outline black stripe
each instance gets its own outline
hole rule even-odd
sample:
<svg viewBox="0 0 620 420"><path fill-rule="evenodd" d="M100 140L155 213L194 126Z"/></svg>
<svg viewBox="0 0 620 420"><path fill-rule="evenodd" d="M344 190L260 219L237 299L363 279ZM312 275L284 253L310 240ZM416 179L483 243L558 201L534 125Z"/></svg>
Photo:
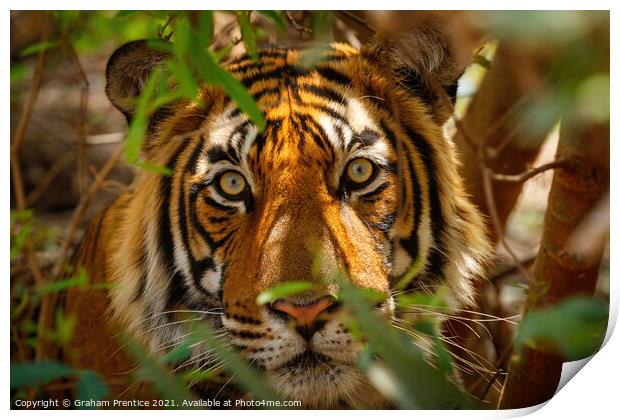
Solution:
<svg viewBox="0 0 620 420"><path fill-rule="evenodd" d="M444 227L444 218L441 206L439 191L439 184L437 178L437 172L434 160L432 147L422 136L406 125L405 128L406 133L413 142L417 150L420 154L422 162L428 175L429 183L429 203L431 219L431 228L435 245L431 250L428 260L429 264L427 269L430 273L439 277L443 276L443 270L446 260L443 250L444 245L442 236Z"/></svg>
<svg viewBox="0 0 620 420"><path fill-rule="evenodd" d="M189 237L189 233L187 217L187 210L185 200L185 194L184 181L185 179L184 172L179 182L178 209L179 228L181 232L181 241L185 249L185 253L190 263L191 279L196 289L205 294L211 296L211 294L202 286L201 281L203 275L206 270L215 268L214 267L213 259L208 256L198 262L194 257L191 250L191 245ZM195 148L191 155L193 155L197 149L201 148L202 144L200 142ZM190 203L190 208L192 207ZM189 162L186 169L189 165Z"/></svg>
<svg viewBox="0 0 620 420"><path fill-rule="evenodd" d="M239 164L240 160L240 151L243 150L248 132L249 127L251 126L251 122L249 120L245 120L244 122L237 126L235 128L231 133L227 141L228 147L228 154L232 156L236 159L235 164ZM238 143L238 145L233 145L233 141L236 137L240 137L241 140Z"/></svg>
<svg viewBox="0 0 620 420"><path fill-rule="evenodd" d="M405 152L405 157L407 162L407 166L410 173L410 177L412 181L413 201L414 212L412 229L410 235L405 239L401 239L400 243L411 257L413 262L417 259L419 252L419 230L422 205L422 197L418 178L415 172L415 169L413 165L411 156ZM406 205L404 199L402 204ZM406 192L406 187L402 189Z"/></svg>
<svg viewBox="0 0 620 420"><path fill-rule="evenodd" d="M282 65L268 71L262 72L256 72L254 75L242 77L240 81L249 89L254 84L260 81L266 81L274 79L281 80L287 77L293 77L302 75L307 74L307 71L293 67Z"/></svg>
<svg viewBox="0 0 620 420"><path fill-rule="evenodd" d="M347 151L351 150L356 146L364 147L368 146L372 146L380 137L379 133L369 129L365 129L360 133L354 133L351 140L347 146ZM340 136L342 141L344 140L341 131L338 126Z"/></svg>
<svg viewBox="0 0 620 420"><path fill-rule="evenodd" d="M351 79L347 76L340 72L330 67L317 67L313 69L313 70L320 74L323 78L333 83L342 85L347 86L351 84Z"/></svg>
<svg viewBox="0 0 620 420"><path fill-rule="evenodd" d="M291 131L297 134L299 139L298 146L300 153L303 153L305 144L305 134L302 126L300 123L300 119L296 113L292 113L289 117L289 121L292 129ZM279 150L282 147L284 142L279 144Z"/></svg>
<svg viewBox="0 0 620 420"><path fill-rule="evenodd" d="M228 206L222 204L212 199L211 197L205 196L203 199L205 203L209 205L218 209L218 210L227 211L237 210L237 208L236 207Z"/></svg>
<svg viewBox="0 0 620 420"><path fill-rule="evenodd" d="M288 51L284 49L279 49L275 48L277 49L271 49L263 50L259 51L259 55L261 58L264 57L282 58L286 58L288 54Z"/></svg>
<svg viewBox="0 0 620 420"><path fill-rule="evenodd" d="M195 175L198 161L202 154L204 142L205 144L205 140L201 133L198 145L194 150L191 155L186 166L187 171L191 174Z"/></svg>
<svg viewBox="0 0 620 420"><path fill-rule="evenodd" d="M199 235L206 241L211 250L212 254L226 242L227 242L230 237L232 232L227 235L219 241L214 240L209 232L204 227L200 221L197 212L197 206L193 205L190 209L190 216L193 227L197 230ZM209 197L204 197L205 202L217 208L220 208L226 211L237 210L236 208L222 205ZM198 189L190 188L190 202L195 202L197 193L202 189Z"/></svg>
<svg viewBox="0 0 620 420"><path fill-rule="evenodd" d="M314 119L309 116L304 114L303 117L305 122L308 127L312 132L312 139L319 144L322 149L329 153L329 159L330 161L334 159L335 153L332 143L328 141L327 135L324 130ZM335 126L339 129L341 127Z"/></svg>
<svg viewBox="0 0 620 420"><path fill-rule="evenodd" d="M181 304L187 303L188 293L189 291L182 276L180 272L176 271L171 279L170 284L168 291L168 297L166 305L166 308L171 309L176 307Z"/></svg>
<svg viewBox="0 0 620 420"><path fill-rule="evenodd" d="M377 195L384 191L390 185L386 182L384 182L375 189L372 191L366 193L359 196L360 199L364 199L376 196Z"/></svg>
<svg viewBox="0 0 620 420"><path fill-rule="evenodd" d="M226 222L230 220L230 217L219 217L209 216L207 219L209 223L217 224Z"/></svg>
<svg viewBox="0 0 620 420"><path fill-rule="evenodd" d="M242 111L237 107L236 107L225 117L228 119L233 119L241 115Z"/></svg>
<svg viewBox="0 0 620 420"><path fill-rule="evenodd" d="M403 179L399 181L399 186L402 196L402 205L405 206L407 202L407 189L404 184L405 180L405 169L408 169L412 185L412 198L414 210L412 231L406 239L399 240L401 244L414 261L417 259L419 252L419 230L423 205L422 193L418 176L413 163L413 158L408 151L407 145L403 142L402 146L404 157L406 161L406 168L402 168ZM429 182L429 198L432 190L436 191L436 182L434 179L434 163L428 153L429 145L423 146L419 150L423 163L425 172L428 174ZM381 121L381 127L392 147L398 154L398 148L397 139L394 133L387 125L385 121ZM431 206L431 218L433 221L437 216L432 210L438 204L431 199L429 206ZM415 142L418 136L412 137L410 130L406 132L414 143L427 143L423 140ZM441 209L439 208L440 213L438 219L439 223L443 223L443 218L441 214ZM433 237L436 238L437 231L433 231ZM402 160L398 159L397 165Z"/></svg>
<svg viewBox="0 0 620 420"><path fill-rule="evenodd" d="M261 90L258 91L252 94L252 95L257 103L263 96L270 94L278 94L281 92L281 88L279 86L275 86L277 87L268 88Z"/></svg>
<svg viewBox="0 0 620 420"><path fill-rule="evenodd" d="M308 84L303 84L301 87L302 90L312 93L314 95L336 103L340 104L344 103L344 97L339 93L332 89L325 87L319 87L314 85Z"/></svg>
<svg viewBox="0 0 620 420"><path fill-rule="evenodd" d="M207 157L210 163L212 164L220 161L225 160L238 164L239 163L238 158L232 154L231 155L232 148L225 149L221 146L218 145L213 147L207 151Z"/></svg>
<svg viewBox="0 0 620 420"><path fill-rule="evenodd" d="M159 226L158 239L159 237L158 250L160 255L160 259L165 267L166 277L173 277L167 292L168 296L167 302L172 302L172 296L176 294L186 286L183 284L178 284L177 282L183 283L183 279L176 275L176 270L174 266L174 244L172 234L170 219L170 201L173 177L162 176L160 179L160 196L161 202L159 210ZM189 138L179 146L166 166L174 171L179 157L181 153L185 148L189 140Z"/></svg>
<svg viewBox="0 0 620 420"><path fill-rule="evenodd" d="M343 115L331 108L330 107L318 104L308 104L315 108L328 115L332 118L338 121L345 126L350 128L350 126L347 120Z"/></svg>
<svg viewBox="0 0 620 420"><path fill-rule="evenodd" d="M226 314L227 317L233 319L238 322L246 324L255 325L261 325L262 323L261 321L247 316L236 314Z"/></svg>
<svg viewBox="0 0 620 420"><path fill-rule="evenodd" d="M147 279L146 254L143 248L141 254L136 264L139 268L140 272L142 273L138 281L138 286L135 294L131 302L135 302L143 297L146 289Z"/></svg>
<svg viewBox="0 0 620 420"><path fill-rule="evenodd" d="M231 335L238 338L247 339L260 339L265 337L265 333L258 333L250 331L228 329L227 332Z"/></svg>
<svg viewBox="0 0 620 420"><path fill-rule="evenodd" d="M392 148L397 156L400 151L398 145L398 140L397 140L394 132L389 128L384 120L380 121L381 128L388 140ZM407 192L406 187L404 183L404 179L399 179L399 189L401 197L401 206L404 206L407 201ZM397 162L397 173L399 168L398 167L403 159L398 157ZM406 157L407 153L406 148L404 144L402 146L402 151ZM404 177L404 168L400 168L403 175Z"/></svg>

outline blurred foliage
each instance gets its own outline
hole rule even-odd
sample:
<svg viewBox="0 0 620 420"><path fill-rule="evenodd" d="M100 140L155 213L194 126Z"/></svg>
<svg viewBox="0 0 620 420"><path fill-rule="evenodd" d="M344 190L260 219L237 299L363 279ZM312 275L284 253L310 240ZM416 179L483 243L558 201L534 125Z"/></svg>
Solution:
<svg viewBox="0 0 620 420"><path fill-rule="evenodd" d="M594 354L601 346L607 328L608 308L606 304L586 297L577 297L568 299L550 308L532 311L527 314L522 321L517 335L515 339L515 348L519 351L522 346L526 345L536 348L542 345L551 345L560 351L567 361L579 360Z"/></svg>
<svg viewBox="0 0 620 420"><path fill-rule="evenodd" d="M221 87L262 131L265 123L262 113L245 87L221 67L236 42L215 48L213 44L215 23L213 12L120 11L59 11L52 13L56 29L48 39L27 45L19 53L20 60L11 62L11 101L20 100L20 91L13 88L27 83L32 71L30 60L39 53L72 50L80 56L97 52L105 45L119 45L127 41L146 38L152 40L151 46L168 52L171 56L149 78L136 102L137 109L128 131L125 148L126 161L141 168L168 176L171 170L143 160L140 152L150 117L160 108L179 100L199 103L198 92L202 83ZM543 92L542 99L522 117L533 125L567 113L583 120L609 121L609 72L603 63L610 47L590 45L584 35L608 22L608 14L587 15L571 12L498 12L486 14L485 29L497 36L476 54L459 90L458 115L462 114L486 71L493 66L493 55L498 42L506 40L534 49L541 48L541 38L550 50L562 52L550 77L558 79L553 91ZM440 326L436 316L422 313L411 317L408 329L381 319L372 307L384 297L370 291L356 289L337 274L332 280L339 284L341 292L339 298L347 310L346 322L349 329L364 346L357 363L380 391L401 408L470 408L476 405L471 398L455 384L452 353L441 338ZM126 336L127 348L140 365L131 375L135 381L151 383L155 392L162 397L177 400L194 398L187 384L211 378L212 371L183 371L172 374L165 364L187 360L191 346L206 343L236 383L256 398L274 400L279 398L263 378L232 348L204 324L193 324L190 336L157 361L134 339ZM607 309L603 303L579 298L542 311L530 313L524 320L515 340L516 347L551 343L571 359L587 356L599 347L604 334ZM88 283L85 271L79 268L75 273L36 287L20 280L11 283L11 328L14 340L11 347L12 359L19 360L17 347L23 344L28 348L19 351L27 360L33 353L41 334L62 348L70 343L76 321L57 309L53 331L39 331L33 317L42 296L65 291L73 287L84 287ZM58 362L21 360L11 363L11 398L45 397L45 386L55 381L74 379L78 398L99 400L108 397L108 388L97 373L73 368ZM256 57L258 47L266 38L266 29L256 23L258 16L267 20L282 34L290 29L288 20L276 11L239 11L233 15L244 45L251 58ZM24 260L26 242L32 239L36 249L45 248L51 234L39 227L32 209L11 212L11 264ZM450 308L441 290L435 293L400 294L396 300L397 311L432 307L437 313L450 315ZM310 26L315 41L326 42L334 39L335 11L311 12ZM313 284L305 282L290 282L265 291L256 300L260 304L309 290Z"/></svg>
<svg viewBox="0 0 620 420"><path fill-rule="evenodd" d="M505 11L488 14L476 24L493 34L502 42L507 42L520 51L544 57L552 66L545 79L551 81L535 91L535 100L528 106L520 110L523 127L535 134L541 130L554 125L561 116L565 116L564 122L568 124L583 125L592 122L597 123L609 121L610 92L609 75L609 54L610 50L609 27L609 12L561 11Z"/></svg>

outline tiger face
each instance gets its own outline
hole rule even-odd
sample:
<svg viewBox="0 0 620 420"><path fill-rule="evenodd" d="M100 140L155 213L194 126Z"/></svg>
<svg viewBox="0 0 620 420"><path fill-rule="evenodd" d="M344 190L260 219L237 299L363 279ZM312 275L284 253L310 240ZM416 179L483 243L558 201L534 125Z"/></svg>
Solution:
<svg viewBox="0 0 620 420"><path fill-rule="evenodd" d="M355 366L362 345L353 338L343 322L337 284L329 280L337 271L355 286L376 290L386 297L377 310L387 318L395 317L392 293L403 275L410 279L409 287L449 286L453 305L460 306L473 303L473 280L487 251L482 221L465 196L457 172L455 153L440 131L445 114L440 100L397 71L380 48L359 50L335 43L311 66L303 65L306 49L268 49L260 52L258 61L243 57L228 64L227 70L245 85L265 115L266 126L262 133L221 90L205 84L196 102L179 102L152 116L143 152L147 160L172 168L171 177L146 172L139 174L130 191L118 200L122 201L111 266L117 286L112 293L113 312L123 325L144 340L155 355L177 346L189 334L180 314L204 320L266 376L283 398L303 401L306 407L383 407L386 402ZM138 94L147 72L166 55L147 48L144 42L133 42L119 49L109 61L107 91L111 101L131 119L133 110L124 99ZM259 293L292 280L313 283L312 290L263 305L256 303ZM205 370L218 366L209 350L198 346L182 366Z"/></svg>

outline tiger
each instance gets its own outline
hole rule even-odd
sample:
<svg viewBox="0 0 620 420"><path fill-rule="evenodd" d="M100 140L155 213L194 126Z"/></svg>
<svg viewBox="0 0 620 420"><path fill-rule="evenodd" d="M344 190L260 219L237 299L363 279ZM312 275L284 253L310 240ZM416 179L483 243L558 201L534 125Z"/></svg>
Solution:
<svg viewBox="0 0 620 420"><path fill-rule="evenodd" d="M447 37L436 29L423 28L408 34L417 50L408 55L388 40L378 40L360 48L336 42L318 50L311 46L260 49L255 57L244 55L226 62L225 69L246 87L265 117L262 131L221 88L204 82L195 101L180 99L151 115L141 152L145 160L171 169L170 175L140 170L131 186L91 222L76 254L76 264L84 267L92 284L105 283L112 286L69 291L66 309L77 318L73 341L73 365L93 369L108 378L137 369L118 337L126 333L141 342L152 356L159 359L190 334L184 321L186 314L203 322L263 375L283 399L301 401L304 408L387 408L393 405L355 365L363 346L343 323L338 283L323 280L336 269L354 286L379 292L386 298L373 310L388 319L399 316L393 305L396 284L407 278L409 290L447 288L447 301L455 308L475 307L477 291L491 252L483 216L471 202L462 183L456 147L441 128L452 113L459 78L466 64L459 62ZM121 46L108 60L106 95L130 122L136 113L136 98L142 93L148 76L170 56L141 39ZM192 391L205 398L232 398L246 395L222 371L210 379L193 384ZM256 296L278 285L301 280L312 283L314 288L261 305ZM209 350L196 346L187 365L206 370L218 366ZM305 60L320 51L310 67ZM118 394L131 395L121 387Z"/></svg>

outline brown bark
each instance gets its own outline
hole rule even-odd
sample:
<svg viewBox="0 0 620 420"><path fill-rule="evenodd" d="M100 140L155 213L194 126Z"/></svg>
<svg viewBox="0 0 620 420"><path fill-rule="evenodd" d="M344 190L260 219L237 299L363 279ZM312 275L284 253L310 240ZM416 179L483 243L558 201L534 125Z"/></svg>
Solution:
<svg viewBox="0 0 620 420"><path fill-rule="evenodd" d="M536 99L536 95L544 84L544 79L550 68L550 64L547 56L537 57L534 51L521 52L508 43L500 43L492 62L462 121L463 126L468 136L475 144L469 144L460 131L454 138L463 162L461 173L465 180L465 185L477 207L490 219L490 212L484 192L482 176L477 148L481 143L487 152L491 152L487 163L492 172L504 174L519 174L525 171L536 157L542 144L552 127L552 123L546 126L537 127L536 131L522 121L522 110L528 108ZM500 227L503 227L518 198L522 188L522 183L511 183L495 180L492 184ZM499 236L490 222L489 228L492 239L497 240ZM501 148L495 156L493 150Z"/></svg>
<svg viewBox="0 0 620 420"><path fill-rule="evenodd" d="M557 154L559 159L568 159L570 167L556 169L549 197L549 203L545 217L541 247L534 266L533 282L530 286L525 312L555 304L562 300L575 295L592 295L595 290L604 243L594 244L587 253L573 251L567 245L574 242L574 233L607 192L609 185L609 124L591 125L582 128L570 127L567 122L562 128ZM526 407L542 403L553 396L557 388L564 358L550 349L525 348L520 358L512 360L508 377L503 390L499 408L505 409Z"/></svg>

